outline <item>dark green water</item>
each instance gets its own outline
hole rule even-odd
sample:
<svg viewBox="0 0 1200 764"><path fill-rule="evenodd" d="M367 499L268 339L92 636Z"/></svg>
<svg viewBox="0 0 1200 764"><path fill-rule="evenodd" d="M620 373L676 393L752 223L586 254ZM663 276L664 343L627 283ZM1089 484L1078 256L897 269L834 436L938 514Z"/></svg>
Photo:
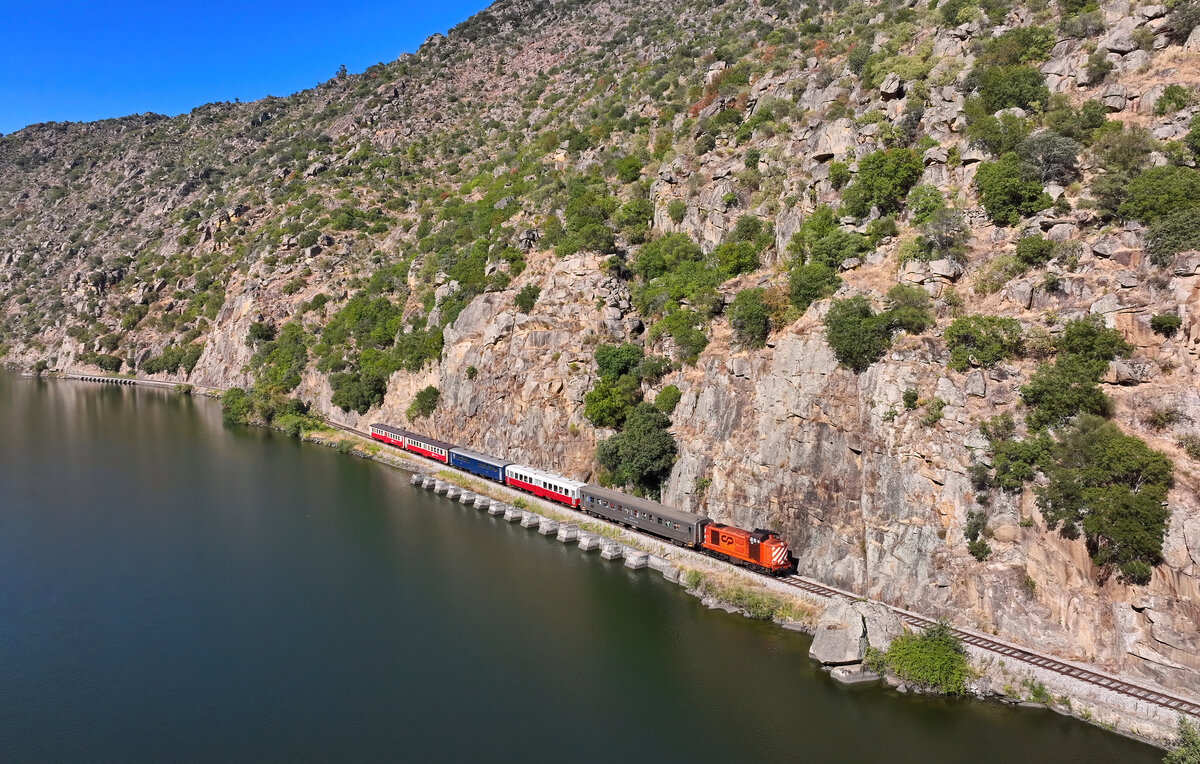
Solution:
<svg viewBox="0 0 1200 764"><path fill-rule="evenodd" d="M0 761L445 761L890 762L1155 762L1156 750L1046 711L1013 709L990 703L897 697L877 688L842 689L810 665L806 637L703 608L651 571L632 571L409 486L404 473L260 430L222 427L217 403L148 390L29 380L0 373Z"/></svg>

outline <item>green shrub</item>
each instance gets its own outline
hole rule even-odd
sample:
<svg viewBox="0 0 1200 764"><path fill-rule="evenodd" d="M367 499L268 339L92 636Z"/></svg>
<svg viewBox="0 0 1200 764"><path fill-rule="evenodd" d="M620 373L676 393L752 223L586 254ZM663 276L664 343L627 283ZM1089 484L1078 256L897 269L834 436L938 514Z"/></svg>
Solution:
<svg viewBox="0 0 1200 764"><path fill-rule="evenodd" d="M985 512L972 511L967 512L967 522L964 531L964 535L968 541L973 541L977 540L986 528L987 516Z"/></svg>
<svg viewBox="0 0 1200 764"><path fill-rule="evenodd" d="M944 409L948 403L943 399L935 397L926 404L927 412L921 416L920 423L926 427L931 427L941 421L944 415Z"/></svg>
<svg viewBox="0 0 1200 764"><path fill-rule="evenodd" d="M1096 386L1108 364L1091 362L1084 359L1068 355L1057 359L1053 364L1041 364L1028 383L1021 388L1021 395L1027 406L1033 409L1026 417L1026 422L1030 430L1035 432L1064 424L1081 413L1108 416L1111 412L1111 400Z"/></svg>
<svg viewBox="0 0 1200 764"><path fill-rule="evenodd" d="M656 395L654 403L655 407L669 415L673 412L681 399L682 395L678 387L674 385L667 385Z"/></svg>
<svg viewBox="0 0 1200 764"><path fill-rule="evenodd" d="M1059 528L1069 539L1084 533L1094 563L1104 569L1118 571L1125 580L1140 584L1148 583L1151 568L1162 560L1161 549L1170 512L1165 505L1168 489L1173 485L1173 465L1167 457L1151 449L1137 437L1124 435L1116 425L1095 416L1083 415L1057 439L1053 448L1054 465L1047 470L1048 484L1037 491L1038 505L1050 528Z"/></svg>
<svg viewBox="0 0 1200 764"><path fill-rule="evenodd" d="M1015 225L1022 218L1052 206L1052 201L1037 179L1036 171L1014 153L1008 153L996 161L981 163L974 182L979 193L981 203L992 220L999 225Z"/></svg>
<svg viewBox="0 0 1200 764"><path fill-rule="evenodd" d="M1185 108L1191 104L1193 97L1192 92L1183 86L1173 82L1165 87L1159 99L1155 102L1154 113L1159 116L1178 111Z"/></svg>
<svg viewBox="0 0 1200 764"><path fill-rule="evenodd" d="M418 392L409 406L406 411L406 416L410 421L418 418L427 416L431 414L436 410L440 396L440 392L438 388L431 385Z"/></svg>
<svg viewBox="0 0 1200 764"><path fill-rule="evenodd" d="M519 291L514 299L514 304L521 313L529 313L533 308L541 292L541 288L533 284L527 284Z"/></svg>
<svg viewBox="0 0 1200 764"><path fill-rule="evenodd" d="M826 339L840 363L856 372L861 373L882 356L890 346L892 332L886 315L877 315L866 298L861 295L846 299L834 301L825 317Z"/></svg>
<svg viewBox="0 0 1200 764"><path fill-rule="evenodd" d="M716 262L720 278L726 280L740 274L755 270L759 264L759 254L758 249L752 242L746 241L727 242L717 246L711 253Z"/></svg>
<svg viewBox="0 0 1200 764"><path fill-rule="evenodd" d="M1063 333L1056 346L1061 355L1066 355L1102 365L1118 357L1127 358L1132 354L1133 347L1125 341L1120 330L1105 327L1102 317L1093 314L1083 318L1072 320L1065 325Z"/></svg>
<svg viewBox="0 0 1200 764"><path fill-rule="evenodd" d="M1150 321L1151 330L1165 337L1171 337L1178 331L1182 324L1182 319L1178 314L1174 313L1155 314Z"/></svg>
<svg viewBox="0 0 1200 764"><path fill-rule="evenodd" d="M768 309L763 300L764 289L758 288L741 290L735 297L728 310L730 324L737 342L751 348L759 348L764 347L771 328Z"/></svg>
<svg viewBox="0 0 1200 764"><path fill-rule="evenodd" d="M1149 252L1153 263L1160 266L1169 265L1177 254L1187 250L1200 248L1200 207L1192 207L1168 213L1151 223L1149 231Z"/></svg>
<svg viewBox="0 0 1200 764"><path fill-rule="evenodd" d="M1188 434L1180 437L1177 441L1177 445L1186 453L1188 457L1194 460L1200 461L1200 436L1192 434Z"/></svg>
<svg viewBox="0 0 1200 764"><path fill-rule="evenodd" d="M981 315L971 315L955 319L946 329L944 338L950 351L949 368L963 372L970 366L991 367L1002 361L1021 354L1022 336L1020 322L1011 318Z"/></svg>
<svg viewBox="0 0 1200 764"><path fill-rule="evenodd" d="M961 641L943 621L924 630L922 634L906 633L894 639L888 649L885 661L888 668L901 678L926 690L951 695L964 693L969 672L966 651Z"/></svg>
<svg viewBox="0 0 1200 764"><path fill-rule="evenodd" d="M983 539L979 539L968 542L968 552L978 561L985 561L990 555L992 550L989 544Z"/></svg>
<svg viewBox="0 0 1200 764"><path fill-rule="evenodd" d="M912 388L904 390L902 397L904 407L908 410L913 410L918 406L919 396L917 390Z"/></svg>
<svg viewBox="0 0 1200 764"><path fill-rule="evenodd" d="M641 399L641 390L636 378L629 374L614 378L601 378L589 392L585 394L585 404L584 415L597 427L619 428L624 422L629 412Z"/></svg>
<svg viewBox="0 0 1200 764"><path fill-rule="evenodd" d="M811 303L834 294L841 285L842 281L835 269L823 263L815 263L806 265L795 265L789 273L789 298L793 305L802 312L807 310Z"/></svg>
<svg viewBox="0 0 1200 764"><path fill-rule="evenodd" d="M687 363L694 364L707 345L709 340L702 328L704 322L698 314L687 310L677 310L667 315L651 329L652 335L655 329L668 334L675 342L677 357Z"/></svg>
<svg viewBox="0 0 1200 764"><path fill-rule="evenodd" d="M221 398L223 423L227 425L248 423L253 410L252 404L244 389L239 387L233 387L225 391Z"/></svg>
<svg viewBox="0 0 1200 764"><path fill-rule="evenodd" d="M915 241L915 256L922 261L930 261L940 259L950 259L961 262L965 259L968 229L964 215L959 211L943 207L933 211L919 227L921 234Z"/></svg>
<svg viewBox="0 0 1200 764"><path fill-rule="evenodd" d="M983 64L989 66L1011 66L1020 64L1039 63L1047 58L1056 40L1054 32L1049 27L1028 26L1011 29L988 41L983 54L977 59Z"/></svg>
<svg viewBox="0 0 1200 764"><path fill-rule="evenodd" d="M616 164L616 170L618 179L623 183L627 184L632 183L637 180L640 176L643 167L642 163L636 156L628 156L619 160Z"/></svg>
<svg viewBox="0 0 1200 764"><path fill-rule="evenodd" d="M148 306L139 304L131 306L122 317L121 324L122 329L131 330L135 328L148 314L149 310Z"/></svg>
<svg viewBox="0 0 1200 764"><path fill-rule="evenodd" d="M1101 102L1095 99L1086 100L1077 111L1067 97L1062 94L1051 95L1050 107L1045 114L1043 120L1044 125L1057 133L1089 146L1097 132L1108 123L1107 110Z"/></svg>
<svg viewBox="0 0 1200 764"><path fill-rule="evenodd" d="M876 151L861 158L858 163L858 172L852 183L845 190L841 198L848 213L857 217L865 217L874 206L884 214L898 211L900 204L923 173L924 166L920 156L910 148L894 148Z"/></svg>
<svg viewBox="0 0 1200 764"><path fill-rule="evenodd" d="M1036 105L1047 105L1049 98L1049 92L1046 86L1044 77L1040 70L1031 66L1019 65L1010 66L983 66L974 68L968 78L968 85L977 89L981 105L986 113L990 114L1006 108L1017 107L1028 111Z"/></svg>
<svg viewBox="0 0 1200 764"><path fill-rule="evenodd" d="M1166 165L1147 169L1129 183L1125 200L1118 209L1118 213L1124 218L1137 220L1146 224L1151 224L1172 214L1200 206L1200 170L1180 166Z"/></svg>
<svg viewBox="0 0 1200 764"><path fill-rule="evenodd" d="M633 487L637 493L657 498L661 484L670 473L677 451L675 440L669 431L670 419L665 413L649 403L640 403L628 414L623 431L599 443L596 450L596 458L602 468L607 471L616 485Z"/></svg>
<svg viewBox="0 0 1200 764"><path fill-rule="evenodd" d="M918 334L933 326L934 320L931 310L931 301L929 295L920 286L905 284L897 284L890 288L885 297L886 310L883 315L892 331L902 329L910 334Z"/></svg>
<svg viewBox="0 0 1200 764"><path fill-rule="evenodd" d="M1016 149L1030 134L1030 122L1007 112L998 117L982 111L982 105L973 100L967 103L966 110L968 117L967 135L973 144L981 145L994 155L999 156Z"/></svg>
<svg viewBox="0 0 1200 764"><path fill-rule="evenodd" d="M838 161L832 161L829 166L829 173L828 177L829 181L835 190L840 190L846 186L850 181L852 176L849 167L846 163Z"/></svg>
<svg viewBox="0 0 1200 764"><path fill-rule="evenodd" d="M1015 256L1018 262L1027 267L1036 267L1046 263L1053 258L1054 248L1054 243L1037 235L1023 237L1018 241L1015 252Z"/></svg>
<svg viewBox="0 0 1200 764"><path fill-rule="evenodd" d="M624 343L620 345L598 345L593 354L600 378L608 380L615 380L623 376L633 374L639 367L644 359L644 351L640 346L630 343Z"/></svg>
<svg viewBox="0 0 1200 764"><path fill-rule="evenodd" d="M1111 72L1115 66L1113 62L1109 60L1105 52L1101 50L1096 50L1088 56L1086 67L1089 80L1093 85L1101 84Z"/></svg>
<svg viewBox="0 0 1200 764"><path fill-rule="evenodd" d="M936 186L929 184L916 185L909 193L906 203L912 225L919 225L925 222L936 212L946 207L945 200L941 192Z"/></svg>
<svg viewBox="0 0 1200 764"><path fill-rule="evenodd" d="M1163 764L1200 764L1200 728L1190 723L1181 714L1178 720L1179 737L1172 748L1163 759ZM1182 7L1192 6L1197 8L1196 13L1200 17L1200 4L1194 3L1182 3Z"/></svg>
<svg viewBox="0 0 1200 764"><path fill-rule="evenodd" d="M298 321L289 321L281 330L277 339L262 343L252 357L249 365L256 373L256 387L261 386L273 393L285 393L291 391L300 384L302 374L307 365L308 359L307 339L302 326Z"/></svg>
<svg viewBox="0 0 1200 764"><path fill-rule="evenodd" d="M687 211L687 206L685 202L679 199L675 199L668 204L667 213L671 220L676 224L680 224L685 218Z"/></svg>

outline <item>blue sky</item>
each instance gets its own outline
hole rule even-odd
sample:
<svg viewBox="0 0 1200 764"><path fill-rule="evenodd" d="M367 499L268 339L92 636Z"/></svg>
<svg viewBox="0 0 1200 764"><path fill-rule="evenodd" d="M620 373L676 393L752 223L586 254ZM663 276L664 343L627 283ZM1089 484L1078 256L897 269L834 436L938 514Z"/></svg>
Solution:
<svg viewBox="0 0 1200 764"><path fill-rule="evenodd" d="M32 2L0 1L0 28L5 34L0 49L0 133L9 134L28 124L49 121L85 121L150 111L174 115L211 101L253 100L268 95L284 96L332 77L341 63L353 72L415 50L428 35L446 30L490 4L490 0L353 0L316 2L312 0L219 2L208 0L110 0L106 1L50 0Z"/></svg>

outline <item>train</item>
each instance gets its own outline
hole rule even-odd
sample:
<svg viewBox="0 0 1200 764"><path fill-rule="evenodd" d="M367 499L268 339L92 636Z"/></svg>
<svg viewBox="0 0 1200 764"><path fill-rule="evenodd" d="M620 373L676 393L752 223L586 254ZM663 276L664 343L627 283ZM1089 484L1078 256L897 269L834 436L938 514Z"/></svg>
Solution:
<svg viewBox="0 0 1200 764"><path fill-rule="evenodd" d="M628 495L612 489L578 481L382 423L369 424L369 434L374 440L462 470L474 475L621 525L657 536L677 545L689 548L771 575L787 575L795 571L795 563L785 542L773 531L757 529L751 531L715 522L708 517L666 506L658 502Z"/></svg>

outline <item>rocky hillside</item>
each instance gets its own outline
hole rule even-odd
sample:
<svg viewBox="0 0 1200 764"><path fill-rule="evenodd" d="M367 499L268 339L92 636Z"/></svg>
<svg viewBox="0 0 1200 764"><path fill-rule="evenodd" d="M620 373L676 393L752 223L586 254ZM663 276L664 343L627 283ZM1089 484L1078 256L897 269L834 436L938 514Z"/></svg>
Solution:
<svg viewBox="0 0 1200 764"><path fill-rule="evenodd" d="M293 424L314 413L345 423L394 422L581 479L609 481L742 526L780 528L806 575L1186 692L1200 695L1200 274L1200 131L1191 127L1200 99L1200 5L974 0L869 5L752 1L503 0L415 52L283 99L200 106L188 115L35 125L0 139L0 359L27 368L120 373L245 390L232 415Z"/></svg>

